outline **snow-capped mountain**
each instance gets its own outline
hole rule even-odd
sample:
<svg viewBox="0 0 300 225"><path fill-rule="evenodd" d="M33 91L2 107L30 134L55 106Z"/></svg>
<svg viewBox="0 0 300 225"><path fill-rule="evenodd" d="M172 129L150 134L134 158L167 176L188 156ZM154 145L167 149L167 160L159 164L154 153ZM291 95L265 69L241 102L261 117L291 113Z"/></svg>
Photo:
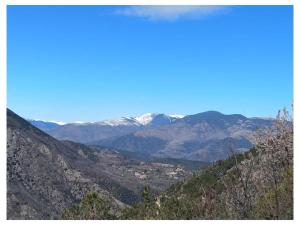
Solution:
<svg viewBox="0 0 300 225"><path fill-rule="evenodd" d="M136 119L135 120L139 122L140 124L145 125L151 122L157 114L153 113L146 113L142 115L134 118Z"/></svg>
<svg viewBox="0 0 300 225"><path fill-rule="evenodd" d="M168 125L182 118L184 116L173 115L169 115L154 113L146 113L142 115L135 117L123 117L118 119L104 120L96 122L81 122L79 121L71 123L63 124L65 123L52 123L45 121L29 120L30 123L42 130L59 139L63 139L76 141L85 143L90 142L96 141L104 138L108 138L117 136L124 135L140 130L164 125Z"/></svg>
<svg viewBox="0 0 300 225"><path fill-rule="evenodd" d="M161 125L168 124L173 122L178 119L185 117L184 115L169 115L154 113L145 113L145 114L135 117L122 117L117 119L101 120L103 121L93 122L87 122L77 121L70 123L61 122L57 121L48 121L37 119L28 119L29 122L34 125L40 128L42 128L39 126L48 127L49 125L49 128L54 127L73 124L74 125L92 125L92 124L108 126L142 126Z"/></svg>
<svg viewBox="0 0 300 225"><path fill-rule="evenodd" d="M139 126L141 125L135 118L131 117L121 117L123 118L112 120L106 120L94 123L95 124L101 125L116 126Z"/></svg>
<svg viewBox="0 0 300 225"><path fill-rule="evenodd" d="M113 126L142 126L161 125L168 124L173 122L178 119L180 119L184 117L184 115L169 115L154 113L146 113L142 115L135 117L123 117L116 119L111 119L94 122L86 122L78 121L70 123L68 124L80 125L84 126L85 125L89 125L96 124L94 125ZM59 125L66 125L66 123L60 122L55 122ZM37 120L28 120L31 122ZM49 122L47 121L42 121L45 122Z"/></svg>
<svg viewBox="0 0 300 225"><path fill-rule="evenodd" d="M164 125L169 124L173 122L179 118L181 117L175 116L174 116L162 114L151 113L147 113L140 116L136 117L135 116L135 120L139 122L142 125L147 126L151 126Z"/></svg>

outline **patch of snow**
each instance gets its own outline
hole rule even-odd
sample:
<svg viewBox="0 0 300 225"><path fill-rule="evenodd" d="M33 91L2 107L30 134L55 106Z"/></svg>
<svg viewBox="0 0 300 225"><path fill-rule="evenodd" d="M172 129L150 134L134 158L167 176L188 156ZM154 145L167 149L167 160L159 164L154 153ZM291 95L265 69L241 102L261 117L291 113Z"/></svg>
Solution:
<svg viewBox="0 0 300 225"><path fill-rule="evenodd" d="M88 122L78 121L74 121L76 122L67 123L69 124L81 126L93 124L97 124L99 122Z"/></svg>
<svg viewBox="0 0 300 225"><path fill-rule="evenodd" d="M173 115L169 115L170 117L175 118L179 118L180 119L185 117L185 115L181 115L175 114Z"/></svg>
<svg viewBox="0 0 300 225"><path fill-rule="evenodd" d="M123 118L112 120L106 120L98 122L96 123L100 125L119 126L140 126L141 124L133 118L131 117L121 117Z"/></svg>
<svg viewBox="0 0 300 225"><path fill-rule="evenodd" d="M157 114L153 113L146 113L138 117L135 117L135 118L140 124L145 125L151 122L153 119Z"/></svg>
<svg viewBox="0 0 300 225"><path fill-rule="evenodd" d="M55 123L59 125L65 125L67 123L60 121L54 121L52 120L48 122L50 122Z"/></svg>
<svg viewBox="0 0 300 225"><path fill-rule="evenodd" d="M80 121L76 121L72 123L79 124L85 124L87 122Z"/></svg>

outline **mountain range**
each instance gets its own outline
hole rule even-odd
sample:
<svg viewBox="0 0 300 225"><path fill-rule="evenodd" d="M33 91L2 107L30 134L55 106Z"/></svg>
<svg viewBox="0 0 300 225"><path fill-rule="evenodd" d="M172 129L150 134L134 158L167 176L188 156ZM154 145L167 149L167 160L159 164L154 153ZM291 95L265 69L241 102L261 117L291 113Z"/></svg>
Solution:
<svg viewBox="0 0 300 225"><path fill-rule="evenodd" d="M195 138L195 144L190 147L192 155L197 153L195 146L200 148L200 153L206 152L205 158L225 157L225 153L230 154L229 150L238 151L245 146L247 140L252 147L251 136L259 129L264 129L273 125L275 121L271 119L249 118L237 114L227 115L212 111L183 117L164 125L150 126L123 136L101 140L106 143L85 145L68 140L58 140L7 109L7 219L56 219L93 218L97 214L101 218L145 219L154 218L162 219L225 218L292 218L293 209L291 171L293 139L291 122L282 123L282 135L273 136L278 142L266 142L266 146L278 152L276 159L270 158L280 166L275 170L279 178L280 212L267 210L262 201L274 209L276 203L269 197L275 183L269 180L271 171L265 171L260 163L269 164L264 158L273 154L264 150L265 145L256 145L247 152L233 155L225 160L219 160L212 163L200 161L191 161L170 148L168 152L166 146L173 142L187 143ZM251 186L244 186L250 170L252 175ZM250 206L245 203L249 201L249 189L253 195ZM185 153L179 144L180 154ZM109 212L108 217L101 214L103 212ZM120 145L119 149L105 146L115 146ZM173 153L172 157L167 157L166 153ZM153 149L162 149L156 153ZM100 208L96 205L102 203Z"/></svg>
<svg viewBox="0 0 300 225"><path fill-rule="evenodd" d="M239 114L226 115L215 111L208 111L194 115L178 116L171 116L163 114L148 113L138 117L124 117L120 119L85 123L72 123L63 125L59 125L50 127L29 121L34 125L56 138L62 140L69 140L86 144L98 145L116 149L146 154L153 157L163 157L189 159L203 161L214 161L225 158L233 151L238 152L246 150L253 146L253 134L257 131L272 126L274 120L261 118L248 118Z"/></svg>
<svg viewBox="0 0 300 225"><path fill-rule="evenodd" d="M118 119L102 120L103 121L91 122L87 122L77 121L68 123L55 121L51 121L36 119L27 119L29 122L36 126L41 128L46 127L46 129L53 129L58 127L61 126L69 124L78 125L84 125L93 124L113 126L149 126L162 125L171 123L178 119L185 117L184 115L170 115L155 113L145 113L145 114L135 117L122 117Z"/></svg>
<svg viewBox="0 0 300 225"><path fill-rule="evenodd" d="M198 169L209 164L204 163L163 159L146 162L132 158L115 150L96 146L89 146L69 141L60 141L56 139L30 124L30 123L8 109L7 114L7 219L56 219L60 218L65 209L82 199L84 195L90 192L96 192L101 198L106 199L110 202L110 210L117 212L139 200L141 191L145 185L149 185L157 193L163 191L172 184L181 180L192 173L192 169ZM189 167L193 164L194 168Z"/></svg>
<svg viewBox="0 0 300 225"><path fill-rule="evenodd" d="M82 143L90 143L104 139L109 138L125 135L145 128L155 127L172 123L183 116L177 115L171 116L163 114L149 113L136 117L123 117L119 119L107 120L100 121L96 122L77 122L65 124L50 122L49 121L33 120L32 119L28 120L31 124L48 133L54 137L63 140L70 140Z"/></svg>

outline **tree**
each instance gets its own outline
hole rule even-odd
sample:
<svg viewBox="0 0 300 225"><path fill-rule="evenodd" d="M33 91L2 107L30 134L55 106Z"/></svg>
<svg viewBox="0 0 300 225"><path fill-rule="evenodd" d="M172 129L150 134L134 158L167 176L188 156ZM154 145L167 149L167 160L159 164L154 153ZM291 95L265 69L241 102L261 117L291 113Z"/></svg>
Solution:
<svg viewBox="0 0 300 225"><path fill-rule="evenodd" d="M256 143L259 162L259 169L260 185L263 189L264 197L269 196L272 200L269 201L269 206L270 218L279 219L282 217L282 213L285 209L284 210L280 201L280 186L284 179L283 175L285 171L290 170L292 171L293 161L293 121L292 117L286 109L281 110L283 111L279 111L273 126L272 129L266 130L259 132L256 138ZM292 190L290 194L291 197L293 195Z"/></svg>
<svg viewBox="0 0 300 225"><path fill-rule="evenodd" d="M68 220L95 220L112 219L116 219L116 217L113 212L113 210L111 207L111 202L103 197L101 197L96 193L92 192L94 193L89 193L84 196L80 203L76 204L69 209L66 210L63 214L62 218Z"/></svg>

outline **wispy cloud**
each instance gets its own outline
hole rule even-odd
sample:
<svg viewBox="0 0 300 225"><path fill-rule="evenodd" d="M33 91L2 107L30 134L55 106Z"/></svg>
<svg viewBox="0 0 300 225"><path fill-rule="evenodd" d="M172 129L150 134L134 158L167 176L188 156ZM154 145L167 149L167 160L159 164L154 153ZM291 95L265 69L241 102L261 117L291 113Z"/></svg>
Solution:
<svg viewBox="0 0 300 225"><path fill-rule="evenodd" d="M217 14L222 13L228 12L228 7L224 6L183 6L176 5L172 6L131 6L125 7L116 11L117 14L128 16L132 16L143 17L149 20L154 21L162 20L165 21L175 21L179 19L201 19L205 17Z"/></svg>

